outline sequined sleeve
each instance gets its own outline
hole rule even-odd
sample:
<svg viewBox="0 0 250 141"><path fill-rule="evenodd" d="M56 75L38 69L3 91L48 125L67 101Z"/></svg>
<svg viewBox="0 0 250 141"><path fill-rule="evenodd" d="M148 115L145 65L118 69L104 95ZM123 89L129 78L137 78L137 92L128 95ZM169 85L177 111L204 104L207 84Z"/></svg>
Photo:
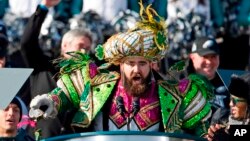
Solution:
<svg viewBox="0 0 250 141"><path fill-rule="evenodd" d="M212 88L210 84L204 77L197 75L190 75L188 79L185 79L180 82L180 84L184 82L184 81L188 81L187 86L181 94L183 98L182 104L181 107L183 110L183 123L182 128L186 129L193 130L196 135L202 136L207 133L208 126L209 126L208 122L208 118L212 117L211 116L211 106L208 101L208 100L211 96L213 93Z"/></svg>

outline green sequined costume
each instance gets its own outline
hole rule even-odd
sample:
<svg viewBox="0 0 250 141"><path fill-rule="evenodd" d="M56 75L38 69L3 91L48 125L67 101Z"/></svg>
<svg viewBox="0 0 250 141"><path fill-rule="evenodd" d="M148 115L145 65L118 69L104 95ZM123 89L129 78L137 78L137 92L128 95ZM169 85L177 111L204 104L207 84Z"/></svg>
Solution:
<svg viewBox="0 0 250 141"><path fill-rule="evenodd" d="M114 89L120 77L119 73L115 72L108 72L101 73L91 60L86 60L80 68L71 70L66 68L61 69L69 71L67 73L63 73L57 82L58 88L55 89L49 94L55 103L59 112L65 112L66 110L74 107L78 109L77 113L75 114L71 125L72 127L76 126L78 127L87 128L95 118L98 113L99 113L109 97L114 93ZM158 80L157 82L158 86L158 93L160 101L161 112L162 120L165 132L183 132L183 129L187 129L194 130L194 134L201 136L207 132L208 126L207 120L211 113L211 108L207 100L212 95L212 90L205 79L203 77L196 75L192 75L178 82ZM75 68L71 66L68 68Z"/></svg>
<svg viewBox="0 0 250 141"><path fill-rule="evenodd" d="M58 87L50 93L50 95L54 102L59 112L63 112L68 109L73 108L77 108L78 110L74 116L71 126L76 127L88 128L108 100L115 93L115 89L120 78L120 74L116 72L107 71L107 68L111 65L119 65L126 57L137 56L143 57L151 62L159 61L165 57L168 47L167 33L164 20L149 6L144 8L141 0L140 1L141 10L140 8L141 21L136 24L135 28L123 33L116 34L110 37L105 44L96 47L96 57L101 60L104 59L107 63L97 68L87 55L82 54L79 52L72 54L73 58L59 62L60 68L62 68L60 72L61 76L57 83ZM213 93L209 84L204 77L196 75L192 75L185 79L170 81L156 80L157 89L157 93L159 97L159 106L161 112L156 115L160 114L162 124L165 132L182 132L190 130L194 132L188 132L199 136L203 136L207 132L208 126L207 120L210 116L211 112L211 107L208 102L208 100ZM173 69L178 71L184 68L181 63L173 67ZM158 17L159 21L155 20L154 16Z"/></svg>

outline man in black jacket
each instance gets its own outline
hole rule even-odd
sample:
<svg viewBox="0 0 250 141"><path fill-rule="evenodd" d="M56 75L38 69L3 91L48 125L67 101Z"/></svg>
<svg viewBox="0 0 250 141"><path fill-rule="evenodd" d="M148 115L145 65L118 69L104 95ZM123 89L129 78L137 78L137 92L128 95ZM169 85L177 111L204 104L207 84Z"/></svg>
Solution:
<svg viewBox="0 0 250 141"><path fill-rule="evenodd" d="M21 50L26 64L28 68L35 68L29 79L30 80L24 89L28 89L28 93L24 95L21 95L27 105L29 105L30 100L38 94L50 92L56 86L56 82L52 78L57 72L51 61L59 56L51 58L45 55L39 44L39 36L42 25L45 19L48 12L48 8L52 7L58 4L61 0L42 0L41 4L37 7L36 11L30 18L27 24L23 35L21 39ZM79 30L75 29L76 30L71 30L65 34L62 40L61 49L61 57L68 57L66 52L80 50L82 49L89 50L92 42L91 34L83 29ZM50 137L55 136L61 133L62 127L59 119L57 118L53 120L42 120L38 121L37 128L41 128L42 132L42 138L46 138ZM67 119L65 117L61 119Z"/></svg>
<svg viewBox="0 0 250 141"><path fill-rule="evenodd" d="M223 81L217 71L218 68L220 63L219 52L219 47L215 39L214 38L204 37L198 37L194 42L192 47L192 51L189 56L190 60L189 61L188 70L188 74L195 73L197 73L206 76L213 86L214 88L214 97L210 102L212 106L212 108L213 114L218 108L223 107L228 107L229 103L229 94L227 89Z"/></svg>

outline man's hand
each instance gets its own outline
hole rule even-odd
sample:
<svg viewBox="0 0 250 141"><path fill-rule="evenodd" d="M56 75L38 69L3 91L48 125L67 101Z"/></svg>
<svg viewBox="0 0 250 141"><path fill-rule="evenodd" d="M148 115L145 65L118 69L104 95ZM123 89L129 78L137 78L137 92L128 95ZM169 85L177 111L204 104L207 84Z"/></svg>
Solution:
<svg viewBox="0 0 250 141"><path fill-rule="evenodd" d="M49 96L48 94L42 94L44 95L39 95L33 98L30 104L30 108L31 108L29 112L29 116L32 118L36 118L36 119L40 117L41 116L43 116L45 118L54 118L57 114L58 113L53 101ZM46 106L48 108L43 112L41 108L42 106Z"/></svg>
<svg viewBox="0 0 250 141"><path fill-rule="evenodd" d="M208 130L208 133L205 138L209 141L212 141L214 137L215 132L222 128L223 127L219 124L214 124L216 125L211 125Z"/></svg>
<svg viewBox="0 0 250 141"><path fill-rule="evenodd" d="M42 0L41 4L45 5L48 9L49 8L57 5L60 1L61 0Z"/></svg>

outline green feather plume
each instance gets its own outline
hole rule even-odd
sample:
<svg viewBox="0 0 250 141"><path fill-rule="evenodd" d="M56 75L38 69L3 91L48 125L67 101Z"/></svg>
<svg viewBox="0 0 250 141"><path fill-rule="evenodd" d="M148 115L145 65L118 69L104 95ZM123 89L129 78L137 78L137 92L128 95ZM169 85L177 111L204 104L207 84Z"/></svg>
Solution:
<svg viewBox="0 0 250 141"><path fill-rule="evenodd" d="M60 58L53 61L54 64L59 64L56 66L60 67L60 72L58 72L62 75L63 74L68 74L75 70L80 68L84 66L86 66L87 62L91 60L88 54L83 53L80 51L77 51L73 52L67 52L69 53L66 53L72 57L69 59Z"/></svg>

